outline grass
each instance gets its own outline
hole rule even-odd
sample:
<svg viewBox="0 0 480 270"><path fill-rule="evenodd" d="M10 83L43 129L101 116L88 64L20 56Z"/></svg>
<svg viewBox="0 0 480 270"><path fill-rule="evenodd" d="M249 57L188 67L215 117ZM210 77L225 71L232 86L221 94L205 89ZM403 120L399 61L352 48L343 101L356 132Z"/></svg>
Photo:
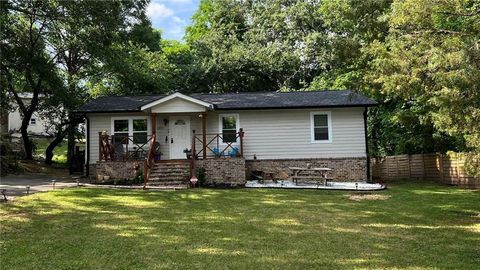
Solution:
<svg viewBox="0 0 480 270"><path fill-rule="evenodd" d="M96 189L72 189L50 192L17 199L14 203L3 204L1 208L1 264L4 269L256 269L354 269L478 269L480 262L480 191L459 189L429 183L411 184L401 182L392 185L388 190L370 195L339 191L240 189L232 190L200 189L160 192Z"/></svg>
<svg viewBox="0 0 480 270"><path fill-rule="evenodd" d="M65 139L64 141L57 146L54 150L54 155L52 159L54 163L62 164L66 164L67 162L68 147L67 142ZM50 143L53 139L54 138L34 138L33 140L36 146L36 155L44 157L46 149ZM80 146L81 149L84 150L86 144L77 142L76 146Z"/></svg>
<svg viewBox="0 0 480 270"><path fill-rule="evenodd" d="M65 164L67 161L67 155L68 151L67 146L67 142L65 141L61 143L54 149L54 155L52 159L52 161L56 163ZM41 156L45 156L45 153L46 149L50 143L53 139L54 138L35 138L33 140L36 146L36 154Z"/></svg>

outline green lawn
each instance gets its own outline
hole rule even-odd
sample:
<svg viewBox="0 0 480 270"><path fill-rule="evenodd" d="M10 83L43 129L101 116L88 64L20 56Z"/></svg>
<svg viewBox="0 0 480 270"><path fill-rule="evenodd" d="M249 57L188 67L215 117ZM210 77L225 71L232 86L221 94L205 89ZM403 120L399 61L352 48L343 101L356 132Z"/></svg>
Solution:
<svg viewBox="0 0 480 270"><path fill-rule="evenodd" d="M64 141L57 146L54 150L54 154L53 159L52 157L53 162L61 164L66 164L67 162L68 147L67 142L65 139ZM33 140L36 146L36 155L45 157L45 153L46 149L50 143L53 139L54 138L34 138ZM85 142L78 142L77 141L76 146L80 146L80 150L84 150L85 146Z"/></svg>
<svg viewBox="0 0 480 270"><path fill-rule="evenodd" d="M67 146L67 141L65 141L61 143L54 149L54 155L52 159L53 161L54 162L63 164L67 162L67 155L68 151ZM43 156L45 156L45 151L48 146L53 139L54 138L37 138L33 139L34 143L35 143L36 149L36 155Z"/></svg>
<svg viewBox="0 0 480 270"><path fill-rule="evenodd" d="M319 269L478 269L480 262L480 192L427 183L419 184L395 183L387 191L377 192L375 196L352 196L352 192L303 190L215 189L201 189L157 192L97 189L72 189L33 195L1 206L1 269L8 269L210 269Z"/></svg>

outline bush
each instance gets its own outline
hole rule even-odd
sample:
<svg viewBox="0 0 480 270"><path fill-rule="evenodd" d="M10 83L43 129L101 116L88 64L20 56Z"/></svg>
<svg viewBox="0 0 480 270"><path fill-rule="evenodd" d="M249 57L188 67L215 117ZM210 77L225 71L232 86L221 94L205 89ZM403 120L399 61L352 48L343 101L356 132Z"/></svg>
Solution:
<svg viewBox="0 0 480 270"><path fill-rule="evenodd" d="M206 181L206 179L205 168L201 167L197 169L197 175L199 186L204 186Z"/></svg>
<svg viewBox="0 0 480 270"><path fill-rule="evenodd" d="M144 182L143 174L143 170L137 170L135 177L132 180L132 184L140 184Z"/></svg>

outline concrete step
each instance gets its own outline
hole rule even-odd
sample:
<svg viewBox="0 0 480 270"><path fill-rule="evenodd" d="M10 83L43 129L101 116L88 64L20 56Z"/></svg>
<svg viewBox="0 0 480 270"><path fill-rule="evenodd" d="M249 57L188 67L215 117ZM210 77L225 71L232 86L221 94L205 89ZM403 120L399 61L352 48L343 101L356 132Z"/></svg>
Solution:
<svg viewBox="0 0 480 270"><path fill-rule="evenodd" d="M188 183L189 176L190 172L190 164L187 162L163 162L161 163L156 163L152 169L150 173L149 182L148 180L149 185L169 185L173 183L178 184L187 185L184 183Z"/></svg>
<svg viewBox="0 0 480 270"><path fill-rule="evenodd" d="M188 186L188 183L184 181L149 181L148 185L151 186Z"/></svg>
<svg viewBox="0 0 480 270"><path fill-rule="evenodd" d="M151 174L150 177L150 179L154 179L161 180L166 179L164 180L175 179L183 179L187 180L189 179L189 175L181 174Z"/></svg>
<svg viewBox="0 0 480 270"><path fill-rule="evenodd" d="M189 174L189 170L153 170L152 169L151 174L159 174L157 173L164 174Z"/></svg>
<svg viewBox="0 0 480 270"><path fill-rule="evenodd" d="M187 177L183 176L175 176L169 175L171 176L164 176L160 177L154 176L149 178L148 181L173 181L171 180L178 181L188 181L188 175Z"/></svg>

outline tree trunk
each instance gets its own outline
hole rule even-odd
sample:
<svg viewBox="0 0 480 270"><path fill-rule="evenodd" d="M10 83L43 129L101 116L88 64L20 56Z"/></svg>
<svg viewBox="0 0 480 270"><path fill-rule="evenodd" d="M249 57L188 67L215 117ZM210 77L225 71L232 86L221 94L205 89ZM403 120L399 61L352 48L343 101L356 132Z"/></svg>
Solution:
<svg viewBox="0 0 480 270"><path fill-rule="evenodd" d="M50 143L46 149L45 154L45 163L49 165L53 164L52 163L53 155L53 151L63 140L65 136L65 132L60 132L62 133L57 133L57 134L54 140Z"/></svg>
<svg viewBox="0 0 480 270"><path fill-rule="evenodd" d="M0 111L0 134L7 134L8 132L8 111L4 111L2 108Z"/></svg>
<svg viewBox="0 0 480 270"><path fill-rule="evenodd" d="M33 141L29 138L28 129L27 131L30 121L31 117L33 113L34 112L28 111L24 113L24 117L22 121L22 124L20 129L24 146L25 154L25 159L28 160L33 160L33 145L34 147Z"/></svg>

